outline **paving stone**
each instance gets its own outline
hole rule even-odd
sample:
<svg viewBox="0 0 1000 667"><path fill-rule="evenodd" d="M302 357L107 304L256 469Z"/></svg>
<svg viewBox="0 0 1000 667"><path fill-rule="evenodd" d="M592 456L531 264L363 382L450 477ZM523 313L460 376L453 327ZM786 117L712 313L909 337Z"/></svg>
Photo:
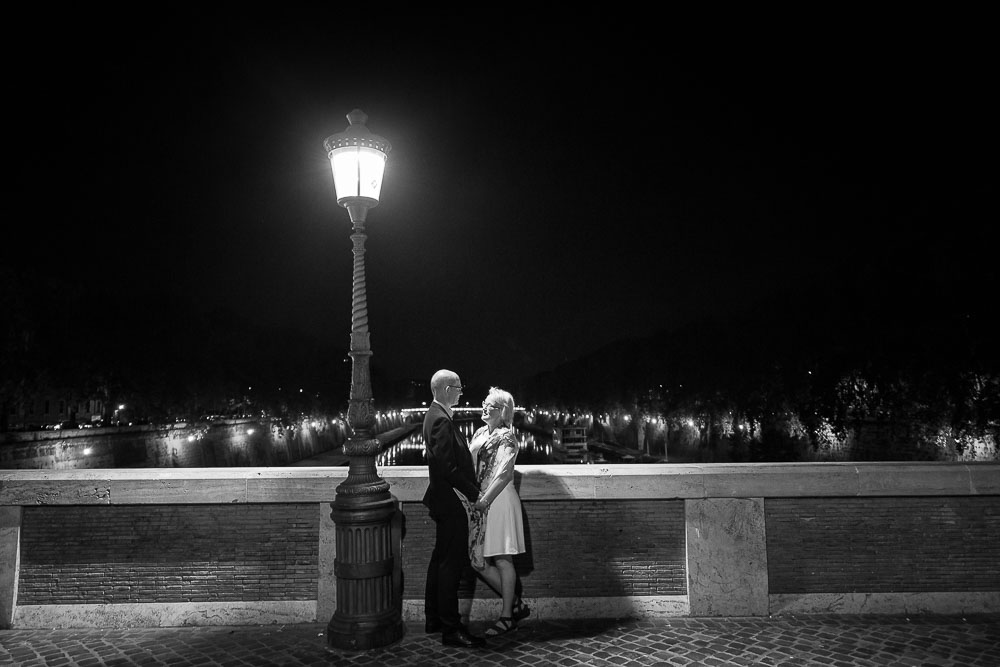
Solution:
<svg viewBox="0 0 1000 667"><path fill-rule="evenodd" d="M325 624L273 626L146 628L128 630L80 629L56 630L0 630L0 665L63 667L115 666L171 667L342 666L380 665L386 667L469 665L492 667L660 665L678 667L693 665L762 665L808 667L860 667L879 665L955 667L969 665L1000 666L1000 614L971 617L803 616L726 619L614 620L527 622L517 632L490 640L488 649L471 651L441 645L439 635L425 635L415 623L397 644L365 652L331 651L325 645ZM482 634L487 624L472 628Z"/></svg>

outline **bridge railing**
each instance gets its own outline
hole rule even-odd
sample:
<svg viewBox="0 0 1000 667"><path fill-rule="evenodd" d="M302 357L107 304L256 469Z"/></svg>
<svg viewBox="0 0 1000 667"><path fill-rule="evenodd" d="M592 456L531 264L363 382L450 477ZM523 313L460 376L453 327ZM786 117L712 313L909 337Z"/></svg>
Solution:
<svg viewBox="0 0 1000 667"><path fill-rule="evenodd" d="M1000 463L781 463L775 464L548 465L519 467L515 481L523 504L528 552L514 559L535 618L766 615L786 613L977 613L1000 609ZM326 622L336 608L335 535L329 507L346 468L121 469L0 471L0 623L5 627L99 627ZM433 524L420 501L427 483L424 467L388 467L381 470L405 516L402 554L405 620L422 620L425 573L433 541ZM494 617L500 609L496 595L469 575L463 584L464 611L474 619Z"/></svg>

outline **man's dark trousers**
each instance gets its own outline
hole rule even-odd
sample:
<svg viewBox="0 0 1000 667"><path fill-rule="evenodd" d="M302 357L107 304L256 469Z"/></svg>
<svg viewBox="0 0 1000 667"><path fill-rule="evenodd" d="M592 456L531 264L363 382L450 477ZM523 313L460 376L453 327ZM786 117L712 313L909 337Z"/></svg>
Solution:
<svg viewBox="0 0 1000 667"><path fill-rule="evenodd" d="M468 550L468 525L467 516L464 512L460 515L450 514L434 517L436 525L436 538L427 573L425 596L425 615L427 619L439 619L442 631L446 633L461 628L461 617L459 612L458 595L459 582L463 572L469 563Z"/></svg>

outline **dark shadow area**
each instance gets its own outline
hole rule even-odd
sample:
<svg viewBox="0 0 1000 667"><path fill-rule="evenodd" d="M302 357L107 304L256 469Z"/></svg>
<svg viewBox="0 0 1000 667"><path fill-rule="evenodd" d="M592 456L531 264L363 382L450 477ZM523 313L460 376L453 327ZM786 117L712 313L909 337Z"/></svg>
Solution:
<svg viewBox="0 0 1000 667"><path fill-rule="evenodd" d="M516 594L521 595L521 589L523 586L522 579L530 575L534 569L534 552L532 548L531 525L528 514L522 501L521 510L524 536L526 549L525 553L517 555L513 558L515 568L519 576L519 585ZM519 497L523 475L520 471L515 470L513 482Z"/></svg>
<svg viewBox="0 0 1000 667"><path fill-rule="evenodd" d="M402 610L405 591L405 574L403 566L403 555L402 550L406 534L406 517L401 503L393 496L393 503L395 507L395 511L390 521L391 543L393 551L392 594L393 607L402 618Z"/></svg>
<svg viewBox="0 0 1000 667"><path fill-rule="evenodd" d="M575 639L580 640L608 634L614 628L622 624L623 619L609 618L583 619L549 619L533 623L530 617L516 631L490 638L487 650L493 652L508 652L522 646ZM482 631L491 626L493 622L481 622L471 624L474 632Z"/></svg>

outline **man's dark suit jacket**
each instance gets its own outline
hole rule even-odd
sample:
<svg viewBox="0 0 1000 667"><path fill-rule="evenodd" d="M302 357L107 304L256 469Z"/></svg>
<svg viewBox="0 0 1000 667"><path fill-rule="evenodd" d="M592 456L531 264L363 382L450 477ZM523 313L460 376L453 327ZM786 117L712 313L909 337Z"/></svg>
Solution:
<svg viewBox="0 0 1000 667"><path fill-rule="evenodd" d="M429 474L429 484L422 502L429 508L431 516L465 515L465 510L453 489L457 489L471 502L478 500L479 490L475 476L475 467L465 439L441 406L432 402L426 413L423 425L423 434L427 455Z"/></svg>

